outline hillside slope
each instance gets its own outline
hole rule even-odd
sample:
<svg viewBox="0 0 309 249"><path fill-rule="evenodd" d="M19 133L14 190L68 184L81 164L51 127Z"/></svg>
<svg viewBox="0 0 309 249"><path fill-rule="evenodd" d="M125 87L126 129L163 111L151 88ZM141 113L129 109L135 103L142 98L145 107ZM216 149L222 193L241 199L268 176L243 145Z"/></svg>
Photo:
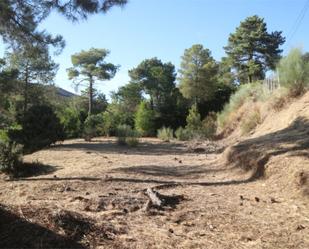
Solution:
<svg viewBox="0 0 309 249"><path fill-rule="evenodd" d="M290 190L301 189L305 195L309 195L309 91L305 95L295 100L288 104L279 112L267 108L268 103L265 103L264 110L268 110L264 114L263 121L249 136L244 136L240 138L241 141L237 142L229 148L226 154L228 164L234 164L246 170L253 170L252 178L265 176L275 185L279 185L289 194L295 193ZM236 129L235 133L239 133ZM236 137L233 133L232 137Z"/></svg>

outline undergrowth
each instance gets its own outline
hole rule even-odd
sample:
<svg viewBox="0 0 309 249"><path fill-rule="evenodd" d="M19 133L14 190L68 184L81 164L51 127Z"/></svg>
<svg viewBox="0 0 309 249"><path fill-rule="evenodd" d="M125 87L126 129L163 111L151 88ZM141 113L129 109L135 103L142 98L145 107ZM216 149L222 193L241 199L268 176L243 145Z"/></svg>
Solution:
<svg viewBox="0 0 309 249"><path fill-rule="evenodd" d="M119 125L116 131L117 141L119 145L127 145L131 147L134 147L138 145L139 143L139 135L137 131L133 130L130 126L126 125Z"/></svg>
<svg viewBox="0 0 309 249"><path fill-rule="evenodd" d="M157 137L162 140L166 142L168 142L174 138L173 133L174 133L173 129L172 129L168 127L163 127L157 131Z"/></svg>
<svg viewBox="0 0 309 249"><path fill-rule="evenodd" d="M235 118L235 113L240 107L246 103L253 102L264 101L268 99L270 95L265 89L261 83L262 82L254 82L256 83L245 84L240 86L238 90L231 96L230 101L224 108L222 112L218 114L218 121L219 127L224 129L234 121L233 118Z"/></svg>

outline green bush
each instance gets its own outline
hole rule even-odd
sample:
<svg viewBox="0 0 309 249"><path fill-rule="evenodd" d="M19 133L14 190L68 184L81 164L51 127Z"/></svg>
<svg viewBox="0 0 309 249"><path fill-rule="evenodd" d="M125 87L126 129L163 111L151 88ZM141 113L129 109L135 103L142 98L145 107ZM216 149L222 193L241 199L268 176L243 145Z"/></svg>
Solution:
<svg viewBox="0 0 309 249"><path fill-rule="evenodd" d="M103 116L100 114L96 114L98 115L92 115L87 117L84 123L84 127L83 136L86 141L91 141L92 138L102 135L103 125L104 125Z"/></svg>
<svg viewBox="0 0 309 249"><path fill-rule="evenodd" d="M199 132L202 126L201 116L200 115L198 111L197 104L193 105L189 111L189 113L186 119L187 123L186 129L187 129L193 132Z"/></svg>
<svg viewBox="0 0 309 249"><path fill-rule="evenodd" d="M281 85L288 88L293 96L297 96L304 92L304 91L309 85L309 63L303 57L301 49L295 48L290 51L288 55L280 60L277 70L279 72L280 82Z"/></svg>
<svg viewBox="0 0 309 249"><path fill-rule="evenodd" d="M4 172L9 174L16 175L17 172L22 162L22 146L13 142L0 140L0 171Z"/></svg>
<svg viewBox="0 0 309 249"><path fill-rule="evenodd" d="M186 141L191 140L193 136L191 132L189 130L182 127L179 127L175 132L175 134L176 138L180 141Z"/></svg>
<svg viewBox="0 0 309 249"><path fill-rule="evenodd" d="M148 103L147 103L143 101L139 106L137 111L136 113L135 122L135 126L138 132L143 136L151 136L155 135L155 112L149 108Z"/></svg>
<svg viewBox="0 0 309 249"><path fill-rule="evenodd" d="M103 128L103 130L104 134L109 136L112 135L116 135L116 131L118 126L122 124L126 124L132 126L134 126L134 112L129 112L121 105L117 103L111 103L103 114L104 123Z"/></svg>
<svg viewBox="0 0 309 249"><path fill-rule="evenodd" d="M71 108L65 108L62 113L59 114L61 124L63 125L66 138L75 138L80 136L81 134L81 127L80 114L75 110Z"/></svg>
<svg viewBox="0 0 309 249"><path fill-rule="evenodd" d="M117 128L116 132L117 140L118 144L122 145L126 145L126 141L127 137L129 137L130 136L132 132L132 128L130 126L126 125L119 125Z"/></svg>
<svg viewBox="0 0 309 249"><path fill-rule="evenodd" d="M133 147L138 145L139 141L138 136L139 138L139 135L137 131L133 130L130 126L126 125L119 125L117 128L116 134L117 138L117 141L119 145L128 145Z"/></svg>
<svg viewBox="0 0 309 249"><path fill-rule="evenodd" d="M258 101L263 101L267 100L270 95L265 90L263 86L260 82L255 82L257 83L250 83L242 85L239 88L231 97L229 103L225 106L223 110L218 116L218 123L221 128L225 128L227 124L228 126L230 116L234 113L246 102L251 101L255 102Z"/></svg>
<svg viewBox="0 0 309 249"><path fill-rule="evenodd" d="M131 136L126 138L126 144L131 147L135 147L138 146L139 142L139 139L137 135L135 136Z"/></svg>
<svg viewBox="0 0 309 249"><path fill-rule="evenodd" d="M172 129L168 127L169 128L163 127L157 131L157 137L162 140L166 142L168 142L174 138L173 133L174 133Z"/></svg>
<svg viewBox="0 0 309 249"><path fill-rule="evenodd" d="M0 141L5 142L9 141L9 139L8 135L7 130L0 130Z"/></svg>
<svg viewBox="0 0 309 249"><path fill-rule="evenodd" d="M8 133L11 140L15 142L23 145L24 151L26 153L31 153L51 145L56 142L64 139L64 131L59 119L51 107L46 105L31 106L25 113L18 121L22 128L14 128L10 129Z"/></svg>

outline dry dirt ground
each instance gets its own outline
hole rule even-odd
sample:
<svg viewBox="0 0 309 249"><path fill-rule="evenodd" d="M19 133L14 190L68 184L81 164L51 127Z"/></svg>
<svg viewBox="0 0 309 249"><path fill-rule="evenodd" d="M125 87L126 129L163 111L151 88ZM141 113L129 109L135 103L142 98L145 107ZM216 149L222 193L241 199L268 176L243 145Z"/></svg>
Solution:
<svg viewBox="0 0 309 249"><path fill-rule="evenodd" d="M309 169L308 160L308 129L303 133L298 133L294 141L287 144L285 150L270 155L263 165L271 166L276 159L278 167L263 169L271 172L273 176L254 177L253 171L247 171L226 162L224 155L230 150L230 157L238 161L237 151L246 150L251 146L256 145L255 149L275 151L282 138L280 131L276 143L268 148L263 145L263 141L269 142L269 137L252 138L241 142L233 148L225 150L224 142L196 144L187 144L180 142L165 143L155 139L144 139L136 149L117 145L115 139L99 138L90 143L82 140L70 140L26 157L25 161L29 162L29 175L18 179L8 179L5 175L0 176L0 248L189 248L298 248L309 249L309 200L296 185L307 181L306 172L300 172L302 179L291 179L288 184L284 173L280 178L280 170L289 170L291 160L302 169ZM148 199L144 192L150 187L164 195L183 195L184 199L174 206L159 209L153 208L146 210L145 206ZM42 165L36 166L36 161Z"/></svg>

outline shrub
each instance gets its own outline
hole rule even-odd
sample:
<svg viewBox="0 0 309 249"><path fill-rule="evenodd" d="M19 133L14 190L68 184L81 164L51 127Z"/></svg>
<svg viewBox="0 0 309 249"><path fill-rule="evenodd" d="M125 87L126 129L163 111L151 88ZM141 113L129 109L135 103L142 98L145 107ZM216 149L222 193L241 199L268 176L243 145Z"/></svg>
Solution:
<svg viewBox="0 0 309 249"><path fill-rule="evenodd" d="M139 141L138 138L139 136L137 131L133 130L130 126L126 125L119 125L117 128L116 134L117 136L117 141L119 145L128 145L133 147L138 145Z"/></svg>
<svg viewBox="0 0 309 249"><path fill-rule="evenodd" d="M139 143L139 139L137 135L135 136L131 136L126 138L126 144L131 147L136 147Z"/></svg>
<svg viewBox="0 0 309 249"><path fill-rule="evenodd" d="M67 108L59 115L60 117L60 121L64 128L64 130L66 138L74 138L79 137L81 133L81 129L80 114L75 110L71 108Z"/></svg>
<svg viewBox="0 0 309 249"><path fill-rule="evenodd" d="M301 49L297 48L293 48L286 57L283 57L280 61L278 66L278 70L280 78L280 84L285 87L289 89L292 96L296 96L302 94L305 88L309 86L309 63L303 57Z"/></svg>
<svg viewBox="0 0 309 249"><path fill-rule="evenodd" d="M5 142L9 141L9 139L8 135L7 130L0 130L0 141Z"/></svg>
<svg viewBox="0 0 309 249"><path fill-rule="evenodd" d="M4 172L9 174L16 175L17 172L22 162L22 146L13 142L9 141L4 141L0 140L0 171Z"/></svg>
<svg viewBox="0 0 309 249"><path fill-rule="evenodd" d="M189 113L186 119L187 123L186 129L187 129L193 132L199 132L200 128L201 130L202 124L201 117L198 111L197 105L195 104L194 104L189 111Z"/></svg>
<svg viewBox="0 0 309 249"><path fill-rule="evenodd" d="M235 113L245 102L253 101L251 102L264 101L269 97L269 95L260 82L255 82L257 83L252 83L241 85L237 91L231 96L229 103L225 106L223 110L218 116L218 123L221 128L225 128L231 122L230 118L234 115L231 114Z"/></svg>
<svg viewBox="0 0 309 249"><path fill-rule="evenodd" d="M176 138L180 141L187 141L191 139L192 139L193 135L192 134L189 130L182 127L179 127L175 132L175 134Z"/></svg>
<svg viewBox="0 0 309 249"><path fill-rule="evenodd" d="M166 142L168 142L174 138L173 133L174 133L172 129L168 127L169 128L163 127L157 131L157 137L162 140Z"/></svg>
<svg viewBox="0 0 309 249"><path fill-rule="evenodd" d="M64 139L64 131L59 119L56 115L52 108L46 105L31 106L27 112L18 120L22 128L14 128L9 130L9 136L11 140L18 143L23 145L24 151L26 153L30 153L41 149L51 145L56 142Z"/></svg>
<svg viewBox="0 0 309 249"><path fill-rule="evenodd" d="M279 111L287 104L289 97L289 90L286 88L281 88L279 89L278 89L273 93L271 98L269 101L270 108L274 109L275 111Z"/></svg>
<svg viewBox="0 0 309 249"><path fill-rule="evenodd" d="M207 117L202 121L202 128L201 132L204 137L207 138L211 138L215 135L217 128L217 118L216 113L212 112L210 113L209 113Z"/></svg>
<svg viewBox="0 0 309 249"><path fill-rule="evenodd" d="M132 126L134 126L134 112L128 112L121 104L115 103L111 103L103 114L104 123L103 127L103 131L105 135L115 135L116 133L117 127L122 124L126 124Z"/></svg>
<svg viewBox="0 0 309 249"><path fill-rule="evenodd" d="M103 116L99 114L95 115L92 115L87 117L84 123L84 127L83 136L86 141L91 141L92 138L98 136L102 134L103 127L104 123L103 120Z"/></svg>
<svg viewBox="0 0 309 249"><path fill-rule="evenodd" d="M126 143L126 141L127 137L131 135L132 129L130 126L126 125L119 125L117 128L116 132L117 140L118 144L123 145L127 144Z"/></svg>
<svg viewBox="0 0 309 249"><path fill-rule="evenodd" d="M154 130L155 124L155 112L152 110L150 108L146 102L144 100L139 106L137 111L136 113L135 122L135 126L138 132L143 136L151 136L155 134L155 128Z"/></svg>
<svg viewBox="0 0 309 249"><path fill-rule="evenodd" d="M241 130L243 134L249 133L252 130L259 124L261 123L261 116L260 112L258 108L255 108L252 112L247 115L241 124Z"/></svg>

